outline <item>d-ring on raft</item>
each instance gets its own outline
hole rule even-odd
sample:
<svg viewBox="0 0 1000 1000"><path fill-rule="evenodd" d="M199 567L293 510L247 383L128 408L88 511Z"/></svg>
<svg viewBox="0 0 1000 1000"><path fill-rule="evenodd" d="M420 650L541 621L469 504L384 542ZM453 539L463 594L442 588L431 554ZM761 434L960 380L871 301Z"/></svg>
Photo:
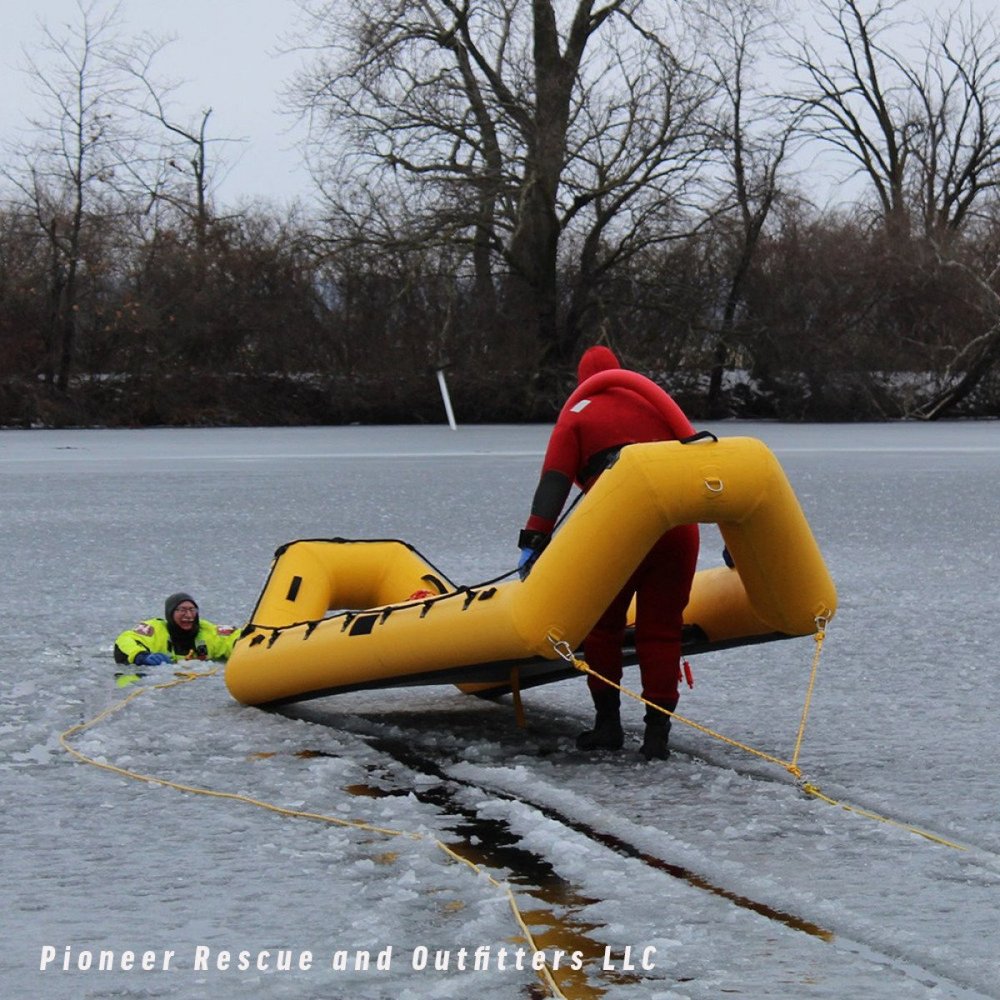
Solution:
<svg viewBox="0 0 1000 1000"><path fill-rule="evenodd" d="M232 696L243 704L270 705L367 688L452 683L473 694L500 694L516 683L523 688L576 675L554 648L553 639L577 647L657 539L672 526L693 522L717 524L735 565L698 571L685 615L684 650L695 652L812 634L836 612L836 591L797 498L773 453L760 440L740 437L686 444L675 441L627 445L568 517L525 579L476 588L456 586L408 544L397 540L299 540L281 546L255 608L229 660L224 678Z"/></svg>

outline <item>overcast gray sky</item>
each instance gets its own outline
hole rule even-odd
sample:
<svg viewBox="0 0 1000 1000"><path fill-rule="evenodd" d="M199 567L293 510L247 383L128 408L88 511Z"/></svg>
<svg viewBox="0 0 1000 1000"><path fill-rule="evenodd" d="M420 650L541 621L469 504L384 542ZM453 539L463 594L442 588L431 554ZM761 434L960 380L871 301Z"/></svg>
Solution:
<svg viewBox="0 0 1000 1000"><path fill-rule="evenodd" d="M240 147L228 147L226 159L231 165L217 192L224 204L242 198L266 198L281 203L310 194L310 183L295 144L294 121L279 113L279 91L301 62L300 54L279 54L283 36L295 28L297 8L294 0L120 0L123 35L132 36L147 30L160 37L176 37L156 62L158 71L172 79L186 81L175 95L174 108L183 121L194 121L204 106L212 107L211 136L246 139ZM29 80L19 69L24 64L23 48L37 50L43 36L38 21L43 20L60 36L64 25L80 23L76 0L0 0L0 141L10 141L25 121L26 103L30 99ZM995 10L996 0L908 0L898 15L970 5L981 14ZM809 0L795 0L794 5L808 25L817 6ZM97 10L111 9L115 0L98 0ZM836 200L841 186L835 183L831 197ZM820 179L813 173L812 185Z"/></svg>
<svg viewBox="0 0 1000 1000"><path fill-rule="evenodd" d="M185 121L198 115L203 107L212 107L211 135L247 139L241 147L229 146L225 158L233 165L218 190L223 202L245 197L263 197L281 202L308 193L308 180L290 135L284 134L293 122L278 113L278 91L299 63L296 55L278 56L279 38L293 26L296 9L293 0L122 0L123 34L133 36L147 30L160 37L176 36L155 65L170 79L188 81L176 92L174 108ZM29 78L19 69L24 65L23 48L37 51L43 37L38 20L44 20L58 37L64 25L80 23L76 0L0 0L0 94L0 139L9 140L25 122L26 102L30 100ZM100 3L97 10L109 10L114 3Z"/></svg>

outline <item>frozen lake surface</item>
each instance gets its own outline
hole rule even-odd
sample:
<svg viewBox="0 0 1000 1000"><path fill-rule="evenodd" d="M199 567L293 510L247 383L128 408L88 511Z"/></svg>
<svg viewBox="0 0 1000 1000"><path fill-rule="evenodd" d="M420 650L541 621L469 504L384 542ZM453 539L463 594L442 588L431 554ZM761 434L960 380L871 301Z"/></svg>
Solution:
<svg viewBox="0 0 1000 1000"><path fill-rule="evenodd" d="M0 991L4 997L536 998L545 996L714 1000L720 996L894 1000L1000 997L1000 743L996 719L1000 693L994 625L1000 554L1000 422L930 425L707 424L720 436L758 436L773 449L793 484L839 589L840 609L828 632L799 763L807 780L838 805L807 794L785 770L693 729L675 726L671 760L647 766L638 756L642 706L626 703L626 750L590 759L572 747L592 713L582 677L524 692L527 728L518 730L509 700L482 703L446 686L363 692L303 703L276 714L237 705L218 672L174 687L148 687L126 704L113 683L112 641L120 630L161 611L167 593L188 589L211 621L241 625L254 605L276 547L299 537L403 538L457 583L472 584L511 570L549 427L0 431L4 557L1 755L3 772ZM705 726L785 760L793 751L815 644L806 638L700 656L678 711ZM66 751L59 735L115 705L118 709L65 741L80 754L120 771L87 765ZM721 540L703 529L702 565L720 564ZM552 981L530 966L537 951L552 969Z"/></svg>

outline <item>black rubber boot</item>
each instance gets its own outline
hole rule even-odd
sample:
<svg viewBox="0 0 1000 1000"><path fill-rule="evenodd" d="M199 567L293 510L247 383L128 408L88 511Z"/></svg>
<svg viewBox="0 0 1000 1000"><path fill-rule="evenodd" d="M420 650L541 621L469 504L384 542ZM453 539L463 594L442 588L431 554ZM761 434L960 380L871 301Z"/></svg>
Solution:
<svg viewBox="0 0 1000 1000"><path fill-rule="evenodd" d="M639 751L647 761L668 759L670 754L668 743L671 724L671 717L655 709L647 708L644 719L645 723L644 739ZM678 701L653 702L658 706L671 712L675 710Z"/></svg>
<svg viewBox="0 0 1000 1000"><path fill-rule="evenodd" d="M620 750L625 740L620 719L620 695L616 689L596 693L592 692L596 713L594 728L579 734L576 741L577 748L583 750L595 750L599 749Z"/></svg>

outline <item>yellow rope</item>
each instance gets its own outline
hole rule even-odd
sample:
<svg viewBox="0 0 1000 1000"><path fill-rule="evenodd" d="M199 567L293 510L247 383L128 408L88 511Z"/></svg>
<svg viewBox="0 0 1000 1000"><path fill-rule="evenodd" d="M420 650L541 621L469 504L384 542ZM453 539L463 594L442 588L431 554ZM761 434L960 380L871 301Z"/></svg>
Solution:
<svg viewBox="0 0 1000 1000"><path fill-rule="evenodd" d="M675 712L666 709L647 700L640 695L598 673L585 662L577 657L566 642L550 640L560 656L572 663L577 669L596 678L646 706L662 713L710 737L784 768L798 777L797 769L791 763L752 747L715 731Z"/></svg>
<svg viewBox="0 0 1000 1000"><path fill-rule="evenodd" d="M935 843L965 852L970 848L938 835L914 826L854 805L836 800L826 795L816 786L807 782L800 785L804 792L828 804L838 806L844 810L890 825L903 829Z"/></svg>
<svg viewBox="0 0 1000 1000"><path fill-rule="evenodd" d="M512 890L506 885L497 880L478 865L460 854L441 841L435 839L433 843L454 860L466 865L476 873L485 877L492 885L505 893L513 915L532 951L537 953L538 949L533 936L521 913ZM565 996L556 983L547 965L543 965L540 973L556 1000L566 1000Z"/></svg>
<svg viewBox="0 0 1000 1000"><path fill-rule="evenodd" d="M825 638L825 632L826 620L817 618L818 629L814 636L815 648L811 670L795 745L789 769L797 776L801 776L797 763L804 736L805 730L818 671L819 662Z"/></svg>
<svg viewBox="0 0 1000 1000"><path fill-rule="evenodd" d="M803 739L824 640L826 620L819 617L817 621L818 630L814 637L816 644L809 681L792 760L786 761L725 736L680 715L658 706L632 691L612 681L593 670L586 662L578 658L567 642L549 636L549 641L558 654L582 672L591 675L637 701L728 745L780 766L795 777L800 788L807 794L826 803L867 818L908 831L932 842L958 850L967 851L967 847L915 826L827 796L814 784L804 781L797 762Z"/></svg>
<svg viewBox="0 0 1000 1000"><path fill-rule="evenodd" d="M173 680L136 689L92 718L64 730L59 737L60 745L78 761L127 778L201 796L238 802L284 816L309 820L395 837L402 837L416 842L429 841L454 860L460 862L485 879L493 886L505 892L514 918L532 951L539 952L534 937L523 918L512 889L497 880L480 866L458 853L440 840L423 834L380 827L358 820L347 820L325 814L287 808L242 794L194 786L138 772L91 758L69 744L69 740L121 710L137 697L150 690L163 690L216 674L219 667L203 672L177 671ZM548 966L544 964L537 972L556 1000L568 1000L557 984Z"/></svg>

